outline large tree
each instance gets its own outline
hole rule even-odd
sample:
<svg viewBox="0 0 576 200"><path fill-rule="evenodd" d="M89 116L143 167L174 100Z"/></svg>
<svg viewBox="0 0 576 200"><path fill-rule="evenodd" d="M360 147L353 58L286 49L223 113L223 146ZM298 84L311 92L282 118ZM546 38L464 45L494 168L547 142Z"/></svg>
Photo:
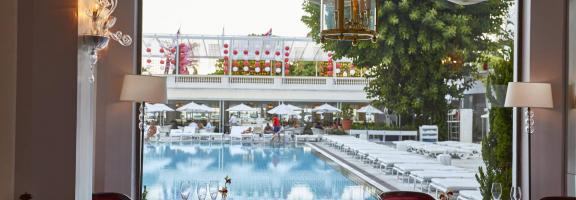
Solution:
<svg viewBox="0 0 576 200"><path fill-rule="evenodd" d="M402 116L403 122L410 125L435 124L441 127L441 137L444 137L447 113L453 106L447 101L447 97L454 99L462 97L464 90L468 89L471 85L479 53L491 48L493 36L499 34L511 0L489 0L475 5L463 6L452 3L445 0L377 0L378 4L377 27L378 36L376 43L366 42L361 42L356 46L352 46L350 42L334 41L327 41L323 44L323 48L328 51L334 51L334 58L345 57L352 58L355 65L370 68L368 76L373 79L366 88L369 98L374 98L377 105L386 107ZM307 15L302 17L302 21L312 29L309 35L319 42L319 5L313 1L306 1L303 6Z"/></svg>

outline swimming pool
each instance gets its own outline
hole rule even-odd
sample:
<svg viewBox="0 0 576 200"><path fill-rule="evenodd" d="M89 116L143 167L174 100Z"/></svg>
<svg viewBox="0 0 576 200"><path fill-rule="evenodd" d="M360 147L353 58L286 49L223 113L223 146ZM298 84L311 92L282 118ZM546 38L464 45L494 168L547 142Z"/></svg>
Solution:
<svg viewBox="0 0 576 200"><path fill-rule="evenodd" d="M377 194L378 190L363 183L354 177L349 176L333 163L324 159L317 153L304 145L296 146L292 145L279 147L273 147L263 144L236 144L183 142L181 143L171 143L147 144L144 149L143 172L143 183L147 188L149 200L166 200L179 199L177 185L183 181L189 180L195 183L216 180L222 184L226 175L232 177L232 183L229 188L229 199L364 199L368 200L377 199L371 194ZM196 194L192 194L191 200L197 199Z"/></svg>

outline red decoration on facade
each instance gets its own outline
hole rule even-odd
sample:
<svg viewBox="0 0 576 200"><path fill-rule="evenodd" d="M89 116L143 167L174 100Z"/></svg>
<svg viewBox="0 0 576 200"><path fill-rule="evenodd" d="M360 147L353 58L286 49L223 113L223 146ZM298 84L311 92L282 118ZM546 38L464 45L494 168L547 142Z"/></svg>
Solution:
<svg viewBox="0 0 576 200"><path fill-rule="evenodd" d="M145 62L150 63L152 62L151 59L146 59L148 60Z"/></svg>
<svg viewBox="0 0 576 200"><path fill-rule="evenodd" d="M243 53L244 55L248 55L249 51L248 53L248 50L244 50Z"/></svg>
<svg viewBox="0 0 576 200"><path fill-rule="evenodd" d="M290 69L290 64L289 63L285 63L285 69L288 70Z"/></svg>
<svg viewBox="0 0 576 200"><path fill-rule="evenodd" d="M281 67L282 64L280 62L276 62L275 65L275 67Z"/></svg>
<svg viewBox="0 0 576 200"><path fill-rule="evenodd" d="M260 53L257 49L255 52L255 56L256 54L258 56Z"/></svg>
<svg viewBox="0 0 576 200"><path fill-rule="evenodd" d="M237 67L238 65L238 61L234 61L233 63L233 67Z"/></svg>
<svg viewBox="0 0 576 200"><path fill-rule="evenodd" d="M226 43L222 46L224 46L224 48L228 48L230 46Z"/></svg>
<svg viewBox="0 0 576 200"><path fill-rule="evenodd" d="M173 66L174 64L175 66L176 62L175 60L171 60L170 62Z"/></svg>
<svg viewBox="0 0 576 200"><path fill-rule="evenodd" d="M264 66L266 67L270 67L270 62L265 62Z"/></svg>
<svg viewBox="0 0 576 200"><path fill-rule="evenodd" d="M254 65L256 67L260 67L260 62L256 61Z"/></svg>
<svg viewBox="0 0 576 200"><path fill-rule="evenodd" d="M229 52L226 48L223 52L224 54L228 54Z"/></svg>
<svg viewBox="0 0 576 200"><path fill-rule="evenodd" d="M290 47L289 46L285 46L285 51L289 51Z"/></svg>
<svg viewBox="0 0 576 200"><path fill-rule="evenodd" d="M337 63L336 66L336 68L341 68L341 63Z"/></svg>
<svg viewBox="0 0 576 200"><path fill-rule="evenodd" d="M175 54L176 50L175 48L171 48L170 50L173 54L174 52Z"/></svg>
<svg viewBox="0 0 576 200"><path fill-rule="evenodd" d="M159 51L160 53L164 53L166 51L162 48L160 48Z"/></svg>
<svg viewBox="0 0 576 200"><path fill-rule="evenodd" d="M151 48L146 48L146 52L151 52Z"/></svg>
<svg viewBox="0 0 576 200"><path fill-rule="evenodd" d="M224 56L224 60L226 61L230 59L229 58L228 56Z"/></svg>
<svg viewBox="0 0 576 200"><path fill-rule="evenodd" d="M270 53L270 51L269 50L265 50L265 55L269 55Z"/></svg>
<svg viewBox="0 0 576 200"><path fill-rule="evenodd" d="M243 64L245 66L249 66L249 62L248 61L244 61Z"/></svg>
<svg viewBox="0 0 576 200"><path fill-rule="evenodd" d="M238 53L238 51L237 50L233 50L233 55L237 55Z"/></svg>
<svg viewBox="0 0 576 200"><path fill-rule="evenodd" d="M280 56L281 53L278 51L276 51L275 54L276 56Z"/></svg>
<svg viewBox="0 0 576 200"><path fill-rule="evenodd" d="M287 70L284 70L285 75L289 75L290 70L286 69Z"/></svg>
<svg viewBox="0 0 576 200"><path fill-rule="evenodd" d="M328 71L333 71L333 66L331 65L327 65L329 66L326 66Z"/></svg>
<svg viewBox="0 0 576 200"><path fill-rule="evenodd" d="M165 61L164 60L160 60L160 64L165 64Z"/></svg>
<svg viewBox="0 0 576 200"><path fill-rule="evenodd" d="M328 57L333 57L332 56L333 54L332 53L328 53ZM331 59L332 58L330 58L330 59Z"/></svg>
<svg viewBox="0 0 576 200"><path fill-rule="evenodd" d="M284 56L285 54L285 57L289 57L290 53L289 52L285 52Z"/></svg>
<svg viewBox="0 0 576 200"><path fill-rule="evenodd" d="M289 61L288 57L287 59L286 57L284 60L285 63L288 63Z"/></svg>

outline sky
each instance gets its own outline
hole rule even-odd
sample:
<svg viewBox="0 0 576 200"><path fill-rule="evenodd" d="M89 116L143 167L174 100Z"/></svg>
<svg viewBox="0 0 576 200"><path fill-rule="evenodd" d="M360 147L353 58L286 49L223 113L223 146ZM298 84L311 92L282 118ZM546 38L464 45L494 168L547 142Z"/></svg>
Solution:
<svg viewBox="0 0 576 200"><path fill-rule="evenodd" d="M143 30L144 34L155 33L175 33L181 27L181 34L212 35L221 35L224 28L225 35L247 35L252 33L261 34L265 34L271 27L273 30L273 34L279 36L294 36L305 37L309 30L306 25L299 20L305 13L302 9L302 4L305 0L144 0L143 7Z"/></svg>

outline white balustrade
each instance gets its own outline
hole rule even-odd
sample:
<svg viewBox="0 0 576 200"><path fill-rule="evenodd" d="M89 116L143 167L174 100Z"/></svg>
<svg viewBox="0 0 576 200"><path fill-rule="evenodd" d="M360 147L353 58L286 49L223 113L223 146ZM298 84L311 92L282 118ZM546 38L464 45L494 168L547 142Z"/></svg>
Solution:
<svg viewBox="0 0 576 200"><path fill-rule="evenodd" d="M366 85L368 84L369 80L363 77L300 77L293 76L289 77L271 76L234 76L212 75L167 75L169 89L170 88L232 88L255 89L265 88L266 89L279 89L302 90L350 90L354 91L363 90Z"/></svg>

